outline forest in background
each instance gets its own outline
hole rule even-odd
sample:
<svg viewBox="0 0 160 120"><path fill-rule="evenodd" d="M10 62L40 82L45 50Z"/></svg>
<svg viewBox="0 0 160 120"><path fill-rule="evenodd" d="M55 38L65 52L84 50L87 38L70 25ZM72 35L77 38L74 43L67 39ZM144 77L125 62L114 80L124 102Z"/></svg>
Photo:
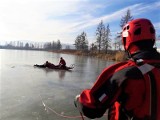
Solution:
<svg viewBox="0 0 160 120"><path fill-rule="evenodd" d="M38 50L49 51L54 52L71 54L80 55L87 55L92 57L96 57L108 60L112 60L121 61L125 59L124 55L125 55L122 44L121 39L121 32L117 33L114 38L114 40L111 34L111 30L109 24L105 25L103 22L103 20L101 20L97 27L95 34L95 42L89 44L87 36L87 33L84 31L78 35L77 36L75 39L74 43L71 45L65 45L58 39L57 41L47 42L39 43L41 42L33 42L29 43L29 42L16 41L12 41L4 45L0 45L0 49L9 49L28 50ZM122 17L120 21L120 29L122 29L125 24L134 19L129 9L125 12L127 13L123 16ZM159 38L160 36L159 37L156 38Z"/></svg>

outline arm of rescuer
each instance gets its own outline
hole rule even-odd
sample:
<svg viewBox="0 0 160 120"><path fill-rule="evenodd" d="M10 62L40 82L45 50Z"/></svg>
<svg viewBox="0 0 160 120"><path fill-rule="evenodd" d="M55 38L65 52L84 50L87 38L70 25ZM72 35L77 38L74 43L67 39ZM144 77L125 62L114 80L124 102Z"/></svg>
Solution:
<svg viewBox="0 0 160 120"><path fill-rule="evenodd" d="M97 118L98 118L102 117L105 112L107 108L109 108L117 101L119 96L121 92L121 87L118 85L121 83L115 83L117 82L112 79L113 74L118 70L117 68L121 69L122 67L119 66L124 66L124 63L118 63L120 64L116 64L110 67L105 69L100 75L96 81L96 82L92 88L90 89L83 90L81 94L76 96L75 104L77 104L79 111L87 117L92 119ZM121 78L121 77L119 78L124 79L126 78Z"/></svg>

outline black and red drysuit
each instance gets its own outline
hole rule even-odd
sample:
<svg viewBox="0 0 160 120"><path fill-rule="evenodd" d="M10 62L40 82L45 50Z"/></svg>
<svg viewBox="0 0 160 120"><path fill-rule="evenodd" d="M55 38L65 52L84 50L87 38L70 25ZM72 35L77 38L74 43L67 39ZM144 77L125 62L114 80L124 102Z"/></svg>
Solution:
<svg viewBox="0 0 160 120"><path fill-rule="evenodd" d="M135 120L160 120L160 54L154 49L150 51L145 51L134 55L131 59L125 62L118 63L107 68L101 73L94 85L91 89L84 90L80 95L80 96L77 100L77 104L79 104L79 108L82 113L89 118L98 118L103 116L108 108L108 120L126 120L130 119Z"/></svg>
<svg viewBox="0 0 160 120"><path fill-rule="evenodd" d="M59 64L60 67L65 68L66 67L66 63L64 59L62 58L61 57Z"/></svg>

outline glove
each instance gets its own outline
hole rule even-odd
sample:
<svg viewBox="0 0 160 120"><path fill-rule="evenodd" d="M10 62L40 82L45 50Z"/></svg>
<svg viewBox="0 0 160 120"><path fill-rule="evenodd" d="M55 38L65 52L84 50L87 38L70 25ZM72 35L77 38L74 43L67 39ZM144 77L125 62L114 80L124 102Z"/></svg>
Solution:
<svg viewBox="0 0 160 120"><path fill-rule="evenodd" d="M76 108L78 109L81 114L83 114L82 110L82 106L79 101L79 99L80 95L76 95L74 102Z"/></svg>
<svg viewBox="0 0 160 120"><path fill-rule="evenodd" d="M75 107L78 107L79 101L79 99L80 95L76 95L74 102Z"/></svg>
<svg viewBox="0 0 160 120"><path fill-rule="evenodd" d="M79 94L77 95L76 95L75 99L78 100L80 96Z"/></svg>

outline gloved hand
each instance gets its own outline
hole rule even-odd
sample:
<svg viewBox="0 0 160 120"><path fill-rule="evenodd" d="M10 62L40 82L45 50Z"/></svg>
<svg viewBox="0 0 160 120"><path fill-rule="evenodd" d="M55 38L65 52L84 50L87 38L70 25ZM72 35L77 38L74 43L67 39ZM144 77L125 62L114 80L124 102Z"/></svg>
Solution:
<svg viewBox="0 0 160 120"><path fill-rule="evenodd" d="M79 99L80 95L76 95L74 102L76 108L78 109L81 114L83 114L82 110L82 106L80 102L79 103Z"/></svg>
<svg viewBox="0 0 160 120"><path fill-rule="evenodd" d="M79 100L78 102L80 95L76 95L74 102L75 107L76 107L80 106L77 104L79 104Z"/></svg>
<svg viewBox="0 0 160 120"><path fill-rule="evenodd" d="M76 95L74 102L75 106L79 111L82 118L82 120L84 120L82 109L82 105L80 104L79 99L80 95Z"/></svg>

